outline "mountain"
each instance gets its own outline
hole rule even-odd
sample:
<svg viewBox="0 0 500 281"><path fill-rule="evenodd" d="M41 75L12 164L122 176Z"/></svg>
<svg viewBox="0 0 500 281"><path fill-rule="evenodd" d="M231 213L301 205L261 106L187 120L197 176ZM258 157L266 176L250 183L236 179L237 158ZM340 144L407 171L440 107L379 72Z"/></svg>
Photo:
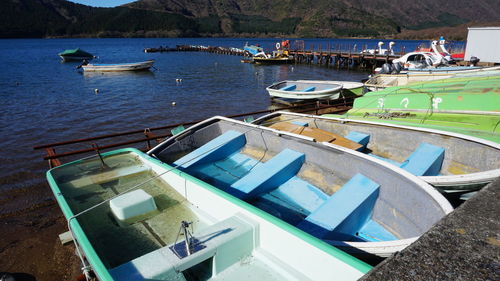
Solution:
<svg viewBox="0 0 500 281"><path fill-rule="evenodd" d="M295 18L297 25L294 31L299 34L310 31L324 33L332 33L341 35L361 33L385 33L402 29L421 29L438 26L452 26L472 22L491 22L500 20L500 1L496 0L444 0L438 1L430 0L314 0L220 0L142 0L125 5L132 8L179 13L189 17L200 17L215 16L221 18L228 18L238 26L241 16L250 21L265 18L273 22L279 22L289 18Z"/></svg>
<svg viewBox="0 0 500 281"><path fill-rule="evenodd" d="M179 14L133 9L127 7L105 8L95 8L62 0L1 0L0 5L0 16L3 20L0 24L0 38L47 37L117 37L130 36L151 37L186 36L197 35L199 25L196 20Z"/></svg>
<svg viewBox="0 0 500 281"><path fill-rule="evenodd" d="M149 37L196 36L286 36L309 37L375 37L404 35L407 31L424 29L432 27L443 27L463 25L470 22L492 22L500 20L500 0L478 0L474 1L456 0L396 0L222 0L143 0L114 8L95 8L77 4L63 0L1 0L0 5L0 38L17 37L75 37L80 36Z"/></svg>

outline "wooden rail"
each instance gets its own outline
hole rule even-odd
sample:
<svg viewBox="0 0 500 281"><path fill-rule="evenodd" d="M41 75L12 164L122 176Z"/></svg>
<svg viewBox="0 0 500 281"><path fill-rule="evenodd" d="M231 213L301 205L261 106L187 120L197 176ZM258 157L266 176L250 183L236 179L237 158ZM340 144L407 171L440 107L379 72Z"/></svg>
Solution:
<svg viewBox="0 0 500 281"><path fill-rule="evenodd" d="M172 135L171 131L165 132L152 132L157 131L173 129L182 126L190 126L203 120L186 122L157 127L103 135L64 141L34 146L34 150L39 150L43 149L47 152L43 159L48 161L51 168L62 164L60 158L90 153L114 148L146 143L141 150L146 151ZM333 113L345 112L351 108L353 98L347 98L344 100L339 100L327 103L315 102L271 109L231 115L226 116L230 118L238 118L247 116L260 115L281 110L288 110L296 112L305 112L314 114ZM68 151L56 153L56 147L63 148ZM84 143L88 148L81 148ZM74 145L77 145L79 149L75 149Z"/></svg>

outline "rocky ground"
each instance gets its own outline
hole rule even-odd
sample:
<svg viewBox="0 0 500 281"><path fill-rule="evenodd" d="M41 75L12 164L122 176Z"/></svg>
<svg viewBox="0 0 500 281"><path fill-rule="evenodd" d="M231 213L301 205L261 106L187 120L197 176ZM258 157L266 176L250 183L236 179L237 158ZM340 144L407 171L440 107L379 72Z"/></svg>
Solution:
<svg viewBox="0 0 500 281"><path fill-rule="evenodd" d="M73 244L62 245L58 237L59 234L67 231L67 226L66 221L55 201L50 204L15 214L11 216L6 216L0 217L0 272L9 272L14 276L16 281L26 281L31 280L43 281L66 280L74 280L80 273L80 266L78 258L74 254L75 248Z"/></svg>

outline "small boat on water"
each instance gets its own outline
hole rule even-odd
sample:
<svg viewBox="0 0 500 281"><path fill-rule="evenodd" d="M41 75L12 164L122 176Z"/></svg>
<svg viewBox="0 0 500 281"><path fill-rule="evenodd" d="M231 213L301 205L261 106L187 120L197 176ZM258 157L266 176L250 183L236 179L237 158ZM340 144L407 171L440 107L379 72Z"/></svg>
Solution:
<svg viewBox="0 0 500 281"><path fill-rule="evenodd" d="M49 170L47 176L50 186L65 217L86 276L92 271L99 281L193 280L357 280L372 268L368 265L264 212L154 158L136 149L120 149L75 161Z"/></svg>
<svg viewBox="0 0 500 281"><path fill-rule="evenodd" d="M81 65L81 68L85 71L95 71L99 72L118 71L134 71L147 70L153 66L154 62L154 60L149 60L147 61L131 63L106 64L89 64L91 63Z"/></svg>
<svg viewBox="0 0 500 281"><path fill-rule="evenodd" d="M378 159L350 149L330 144L313 142L311 138L222 117L214 117L190 127L168 139L148 152L149 155L175 168L182 174L187 174L252 205L344 251L361 256L375 256L386 257L406 247L445 215L452 211L452 207L442 195L428 184L406 171Z"/></svg>
<svg viewBox="0 0 500 281"><path fill-rule="evenodd" d="M428 129L372 122L302 114L287 112L275 112L256 119L252 123L276 129L312 137L317 141L324 141L330 139L330 143L348 147L365 153L376 158L398 166L414 174L443 192L467 192L477 190L500 176L500 144L466 135ZM407 163L415 156L425 150L427 158L418 161L434 161L431 169L416 169ZM356 142L360 146L354 147L344 139Z"/></svg>
<svg viewBox="0 0 500 281"><path fill-rule="evenodd" d="M254 56L252 59L254 64L286 64L293 63L294 59L293 58L288 56L289 55L277 55L273 56Z"/></svg>
<svg viewBox="0 0 500 281"><path fill-rule="evenodd" d="M92 60L95 56L79 48L75 48L77 49L68 49L58 54L62 59L64 62L69 61L75 61Z"/></svg>
<svg viewBox="0 0 500 281"><path fill-rule="evenodd" d="M323 81L301 80L286 80L270 85L266 89L271 97L302 100L315 99L335 99L339 98L341 90L343 86L341 83L332 81ZM360 83L362 88L363 83Z"/></svg>

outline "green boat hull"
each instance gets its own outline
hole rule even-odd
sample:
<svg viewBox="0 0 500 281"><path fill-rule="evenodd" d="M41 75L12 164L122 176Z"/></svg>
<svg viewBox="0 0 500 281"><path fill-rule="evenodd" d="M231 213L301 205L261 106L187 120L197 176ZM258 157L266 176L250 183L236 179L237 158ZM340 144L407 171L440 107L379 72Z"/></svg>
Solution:
<svg viewBox="0 0 500 281"><path fill-rule="evenodd" d="M391 87L381 91L367 93L362 97L355 100L353 107L344 117L352 119L358 119L443 130L474 136L500 143L500 75L493 76L453 78L413 84L409 86Z"/></svg>

